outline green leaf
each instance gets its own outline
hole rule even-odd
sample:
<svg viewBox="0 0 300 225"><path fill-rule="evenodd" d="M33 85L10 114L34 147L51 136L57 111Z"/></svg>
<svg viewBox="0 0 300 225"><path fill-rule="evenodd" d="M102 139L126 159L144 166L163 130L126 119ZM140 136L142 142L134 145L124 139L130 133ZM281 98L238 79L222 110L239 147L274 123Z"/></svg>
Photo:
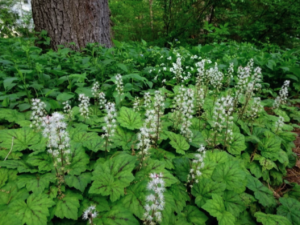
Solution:
<svg viewBox="0 0 300 225"><path fill-rule="evenodd" d="M281 143L280 138L276 138L276 136L271 134L267 133L266 137L260 142L262 143L258 145L258 149L261 151L261 155L272 160L276 160L278 157L278 153L281 149Z"/></svg>
<svg viewBox="0 0 300 225"><path fill-rule="evenodd" d="M107 161L103 164L98 165L95 169L93 173L93 179L94 181L90 190L89 189L89 193L94 194L101 194L104 196L110 195L111 201L117 201L120 197L124 195L124 188L130 185L130 184L134 179L134 175L133 177L132 171L135 167L136 157L131 156L126 154L120 154L115 157Z"/></svg>
<svg viewBox="0 0 300 225"><path fill-rule="evenodd" d="M240 213L246 210L247 206L243 200L243 199L240 195L233 191L225 191L224 196L223 194L224 203L226 211L230 212L230 213L236 217L238 217Z"/></svg>
<svg viewBox="0 0 300 225"><path fill-rule="evenodd" d="M263 157L262 156L259 160L259 162L262 167L262 171L267 170L271 170L272 168L276 168L277 170L277 168L276 164L272 161Z"/></svg>
<svg viewBox="0 0 300 225"><path fill-rule="evenodd" d="M240 193L244 191L247 183L246 176L246 174L242 168L239 163L239 161L231 160L224 163L217 165L212 175L212 179L218 182L222 182L226 184L226 189L230 190L234 190L238 193Z"/></svg>
<svg viewBox="0 0 300 225"><path fill-rule="evenodd" d="M147 161L147 163L146 167L145 167L135 174L135 180L139 181L146 180L147 180L148 182L150 173L161 173L163 174L163 178L165 182L165 186L167 187L171 186L171 185L179 182L178 179L173 176L169 171L165 169L165 163L161 161L151 159Z"/></svg>
<svg viewBox="0 0 300 225"><path fill-rule="evenodd" d="M87 170L87 165L89 162L89 156L86 154L84 149L79 145L75 145L71 146L71 152L72 152L70 161L71 163L70 165L66 166L66 170L67 170L69 175L78 175Z"/></svg>
<svg viewBox="0 0 300 225"><path fill-rule="evenodd" d="M81 191L81 192L85 192L84 191L87 186L91 181L91 177L92 177L91 173L84 173L78 176L74 176L70 175L65 176L65 180L66 184L70 187L73 187Z"/></svg>
<svg viewBox="0 0 300 225"><path fill-rule="evenodd" d="M248 178L248 183L246 187L255 192L254 193L255 197L259 202L261 204L265 207L273 207L277 204L276 203L275 199L271 190L270 190L266 187L257 179L249 175L247 178Z"/></svg>
<svg viewBox="0 0 300 225"><path fill-rule="evenodd" d="M199 210L196 206L188 205L179 216L181 217L181 221L185 221L188 223L186 224L200 225L204 225L208 218L203 212ZM177 224L179 224L178 221ZM179 223L182 224L182 222Z"/></svg>
<svg viewBox="0 0 300 225"><path fill-rule="evenodd" d="M56 97L57 101L61 101L64 102L69 100L73 98L74 98L75 94L74 96L74 93L62 92L64 93L60 93L57 97L57 99Z"/></svg>
<svg viewBox="0 0 300 225"><path fill-rule="evenodd" d="M51 171L54 167L53 160L50 154L45 152L39 153L38 154L34 152L35 153L30 154L26 162L27 163L30 165L34 166L38 166L39 171Z"/></svg>
<svg viewBox="0 0 300 225"><path fill-rule="evenodd" d="M28 149L30 145L38 144L41 139L41 135L40 133L36 133L32 130L34 129L26 128L22 128L18 129L2 130L0 132L0 142L0 147L8 149L10 149L12 145L12 138L13 140L13 151L22 151Z"/></svg>
<svg viewBox="0 0 300 225"><path fill-rule="evenodd" d="M229 212L225 210L224 202L223 201L222 197L216 194L212 194L212 200L208 200L205 205L202 206L202 208L209 212L212 216L216 217L219 223L217 224L222 225L234 225L235 223L236 218Z"/></svg>
<svg viewBox="0 0 300 225"><path fill-rule="evenodd" d="M300 209L300 202L295 199L291 198L280 198L279 200L282 205L277 208L277 214L285 217L294 225L300 225L300 213L299 215Z"/></svg>
<svg viewBox="0 0 300 225"><path fill-rule="evenodd" d="M202 177L208 178L212 178L211 177L217 165L221 164L228 161L229 159L229 154L224 151L214 150L212 151L207 151L204 160L204 167L205 168L201 169L202 175Z"/></svg>
<svg viewBox="0 0 300 225"><path fill-rule="evenodd" d="M62 219L65 218L76 220L78 219L78 209L80 205L79 203L79 199L76 197L67 195L63 198L58 200L54 209L54 215Z"/></svg>
<svg viewBox="0 0 300 225"><path fill-rule="evenodd" d="M226 184L222 183L218 183L206 178L202 177L200 177L199 181L193 185L191 192L192 192L192 195L196 197L195 202L196 203L198 207L202 207L207 201L208 200L212 198L212 194L222 195L224 192L226 188Z"/></svg>
<svg viewBox="0 0 300 225"><path fill-rule="evenodd" d="M191 145L197 148L199 148L200 145L206 145L206 143L204 137L203 137L201 132L197 130L192 130L193 134L192 140L190 144Z"/></svg>
<svg viewBox="0 0 300 225"><path fill-rule="evenodd" d="M94 152L98 152L100 150L104 151L105 149L105 139L103 137L97 136L99 137L95 137L87 141L83 142L83 146L90 150Z"/></svg>
<svg viewBox="0 0 300 225"><path fill-rule="evenodd" d="M33 194L28 197L26 204L23 200L19 200L12 203L9 207L11 213L12 213L21 220L23 224L25 223L28 225L40 225L47 224L47 218L49 215L49 208L53 206L54 202L45 194Z"/></svg>
<svg viewBox="0 0 300 225"><path fill-rule="evenodd" d="M257 221L262 223L264 225L292 225L288 219L282 216L276 215L266 214L261 212L257 212L253 215L257 218Z"/></svg>
<svg viewBox="0 0 300 225"><path fill-rule="evenodd" d="M180 180L185 183L187 182L187 177L190 172L191 167L190 164L190 160L187 158L175 158L173 161L175 168L175 173L176 175L179 179Z"/></svg>
<svg viewBox="0 0 300 225"><path fill-rule="evenodd" d="M0 119L2 119L6 120L11 123L25 120L25 118L24 114L17 111L18 110L7 109L1 108L0 111Z"/></svg>
<svg viewBox="0 0 300 225"><path fill-rule="evenodd" d="M136 216L141 219L143 218L145 201L147 192L147 181L143 181L132 185L125 189L127 194L121 199L124 208L128 209Z"/></svg>
<svg viewBox="0 0 300 225"><path fill-rule="evenodd" d="M104 213L105 212L99 213L99 215L94 219L94 223L98 225L139 225L139 223L135 217L133 216L131 212L122 206L113 206L109 211Z"/></svg>
<svg viewBox="0 0 300 225"><path fill-rule="evenodd" d="M181 154L185 154L185 151L189 149L190 147L186 140L182 135L173 133L174 132L167 132L167 134L169 138L171 141L170 143L173 148L175 148L177 153Z"/></svg>
<svg viewBox="0 0 300 225"><path fill-rule="evenodd" d="M56 178L54 174L46 173L48 174L38 175L22 175L18 176L17 184L20 189L26 185L27 190L37 194L41 193L48 187L50 182L55 182Z"/></svg>
<svg viewBox="0 0 300 225"><path fill-rule="evenodd" d="M8 160L4 161L0 161L0 167L4 167L13 169L17 169L18 171L18 172L22 173L26 172L35 173L37 172L37 170L31 167L23 161L19 160Z"/></svg>
<svg viewBox="0 0 300 225"><path fill-rule="evenodd" d="M4 205L6 206L15 201L23 200L23 201L28 198L29 194L27 190L25 189L21 189L20 191L15 183L9 183L2 187L1 186L0 199L0 205Z"/></svg>
<svg viewBox="0 0 300 225"><path fill-rule="evenodd" d="M131 130L138 129L142 127L143 123L142 121L139 113L134 111L130 108L124 107L122 107L117 118L117 119L121 126L122 126L126 128Z"/></svg>
<svg viewBox="0 0 300 225"><path fill-rule="evenodd" d="M182 183L180 184L176 184L172 185L169 189L169 193L171 193L174 199L175 203L175 212L179 214L183 209L186 205L186 202L190 200L190 198L187 192L186 191L186 185L185 187Z"/></svg>
<svg viewBox="0 0 300 225"><path fill-rule="evenodd" d="M121 146L123 149L124 150L131 150L132 146L133 146L137 139L137 138L135 133L130 131L126 129L124 129L118 126L116 129L115 136L114 134L113 140L115 145L117 146Z"/></svg>
<svg viewBox="0 0 300 225"><path fill-rule="evenodd" d="M242 134L238 133L233 133L233 138L230 144L227 149L229 153L233 154L234 155L240 155L241 152L246 149L245 141L245 137Z"/></svg>

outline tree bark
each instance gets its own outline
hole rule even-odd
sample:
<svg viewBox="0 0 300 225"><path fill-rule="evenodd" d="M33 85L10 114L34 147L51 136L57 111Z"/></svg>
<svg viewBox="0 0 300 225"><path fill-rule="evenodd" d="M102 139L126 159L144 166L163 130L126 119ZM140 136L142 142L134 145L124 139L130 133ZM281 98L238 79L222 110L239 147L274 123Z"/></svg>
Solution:
<svg viewBox="0 0 300 225"><path fill-rule="evenodd" d="M109 13L108 0L32 0L32 10L35 27L35 31L40 32L45 29L51 39L51 47L56 51L59 45L64 45L70 47L75 50L80 50L85 47L87 43L98 43L107 47L111 47L112 45L111 38ZM75 46L70 46L69 42L74 42Z"/></svg>

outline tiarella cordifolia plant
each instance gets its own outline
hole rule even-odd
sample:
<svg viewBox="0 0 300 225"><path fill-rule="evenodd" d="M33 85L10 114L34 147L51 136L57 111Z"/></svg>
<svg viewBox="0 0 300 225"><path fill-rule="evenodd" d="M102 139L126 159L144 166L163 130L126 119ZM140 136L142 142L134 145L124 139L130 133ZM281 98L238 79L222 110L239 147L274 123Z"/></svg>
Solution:
<svg viewBox="0 0 300 225"><path fill-rule="evenodd" d="M146 201L144 217L144 224L149 225L154 225L162 221L162 211L164 210L165 204L164 196L165 188L165 183L163 179L163 175L162 173L158 174L154 173L150 173L150 181L148 184L147 188L150 192L150 194L146 197Z"/></svg>
<svg viewBox="0 0 300 225"><path fill-rule="evenodd" d="M192 116L194 111L194 92L192 89L181 86L179 89L178 94L175 96L174 101L175 108L174 115L176 122L177 123L181 125L180 129L180 133L190 141L192 140L193 134L191 130L190 130Z"/></svg>
<svg viewBox="0 0 300 225"><path fill-rule="evenodd" d="M106 143L105 146L105 150L108 151L113 138L115 134L117 124L115 123L117 122L116 119L117 115L115 105L115 103L108 102L105 106L105 107L107 114L104 118L105 125L104 125L102 129L103 129L105 133L102 135L105 139Z"/></svg>
<svg viewBox="0 0 300 225"><path fill-rule="evenodd" d="M69 119L73 118L72 117L72 110L71 112L72 109L71 104L70 106L69 101L66 101L62 103L64 107L63 108L64 113L68 115Z"/></svg>
<svg viewBox="0 0 300 225"><path fill-rule="evenodd" d="M198 183L199 182L199 178L202 174L201 169L203 169L205 164L204 165L204 160L206 153L205 148L202 144L195 155L195 159L192 160L191 168L188 175L187 180L187 184L188 184L190 188L192 188L194 183Z"/></svg>
<svg viewBox="0 0 300 225"><path fill-rule="evenodd" d="M225 128L224 138L225 146L232 140L233 130L232 132L233 119L232 115L233 111L233 97L229 96L225 96L227 97L222 97L217 100L215 104L213 115L213 122L212 126L214 131L214 135L213 140L211 140L214 146L216 146L217 140L217 138L222 136L223 135L223 131Z"/></svg>
<svg viewBox="0 0 300 225"><path fill-rule="evenodd" d="M277 96L274 102L273 107L275 109L280 107L281 105L286 103L288 95L288 89L290 82L289 80L286 80L283 85L280 91L279 92L279 96Z"/></svg>
<svg viewBox="0 0 300 225"><path fill-rule="evenodd" d="M133 110L137 112L140 111L141 101L139 97L135 97L133 104Z"/></svg>
<svg viewBox="0 0 300 225"><path fill-rule="evenodd" d="M181 61L182 60L180 56L176 59L176 63L173 63L173 67L171 68L170 69L171 72L175 74L174 75L173 80L174 78L177 82L177 84L185 79L186 77L183 76L183 70L182 66Z"/></svg>
<svg viewBox="0 0 300 225"><path fill-rule="evenodd" d="M79 96L79 100L80 102L79 107L80 115L84 117L85 119L89 117L89 108L90 104L89 101L90 101L89 97L85 96L84 94L80 94Z"/></svg>
<svg viewBox="0 0 300 225"><path fill-rule="evenodd" d="M100 87L98 82L95 82L92 87L91 91L95 99L96 97L96 100L99 96L99 87Z"/></svg>
<svg viewBox="0 0 300 225"><path fill-rule="evenodd" d="M279 116L278 119L275 124L275 133L277 133L278 131L282 131L281 130L284 125L284 118L281 116Z"/></svg>
<svg viewBox="0 0 300 225"><path fill-rule="evenodd" d="M205 67L207 63L208 64L211 64L211 60L207 59L203 59L199 62L198 62L195 64L197 69L197 86L206 85L208 85L209 78Z"/></svg>
<svg viewBox="0 0 300 225"><path fill-rule="evenodd" d="M39 129L41 128L41 124L43 120L43 117L46 116L46 110L45 112L46 104L39 99L32 99L32 107L31 105L32 113L30 118L32 121L30 127L34 128Z"/></svg>
<svg viewBox="0 0 300 225"><path fill-rule="evenodd" d="M119 74L117 74L115 78L116 78L116 83L115 81L116 85L116 89L119 95L121 96L123 93L123 89L124 91L122 76Z"/></svg>
<svg viewBox="0 0 300 225"><path fill-rule="evenodd" d="M144 108L147 109L151 108L151 97L149 92L146 92L144 95Z"/></svg>
<svg viewBox="0 0 300 225"><path fill-rule="evenodd" d="M52 156L54 161L54 165L55 167L59 167L63 172L65 166L69 164L70 164L70 156L71 152L70 147L70 138L68 133L66 130L67 125L64 121L64 117L61 113L55 112L51 116L47 116L43 118L43 124L42 122L43 131L43 135L47 140L47 146L48 150L47 150Z"/></svg>
<svg viewBox="0 0 300 225"><path fill-rule="evenodd" d="M99 101L99 108L102 109L104 108L106 103L107 103L107 101L105 97L105 93L104 92L100 92L98 95Z"/></svg>
<svg viewBox="0 0 300 225"><path fill-rule="evenodd" d="M83 212L83 217L82 215L83 220L88 220L89 222L89 224L94 225L96 224L93 221L93 219L97 217L98 213L96 210L96 206L93 206L93 205L89 207Z"/></svg>
<svg viewBox="0 0 300 225"><path fill-rule="evenodd" d="M137 136L138 141L137 148L138 149L140 150L138 154L140 158L140 167L143 167L144 162L147 158L149 154L149 150L151 146L150 131L150 130L145 124L140 130L140 131Z"/></svg>
<svg viewBox="0 0 300 225"><path fill-rule="evenodd" d="M253 120L258 117L258 115L262 110L261 98L259 97L256 97L252 98L252 103L248 105L248 106L245 111L244 116L244 118L248 118L252 120Z"/></svg>
<svg viewBox="0 0 300 225"><path fill-rule="evenodd" d="M223 83L222 83L224 76L224 74L218 69L218 65L219 64L215 63L215 66L207 71L207 74L209 81L213 88L213 90L216 90L218 92L221 88Z"/></svg>

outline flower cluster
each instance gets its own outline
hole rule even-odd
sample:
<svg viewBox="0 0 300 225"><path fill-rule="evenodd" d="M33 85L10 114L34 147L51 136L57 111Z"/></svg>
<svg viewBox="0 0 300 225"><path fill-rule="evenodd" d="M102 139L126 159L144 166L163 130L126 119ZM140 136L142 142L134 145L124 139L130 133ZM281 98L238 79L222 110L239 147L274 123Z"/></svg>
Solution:
<svg viewBox="0 0 300 225"><path fill-rule="evenodd" d="M95 99L96 98L98 97L99 87L99 83L97 82L95 82L92 87L91 91Z"/></svg>
<svg viewBox="0 0 300 225"><path fill-rule="evenodd" d="M116 78L116 89L119 95L121 96L123 93L124 88L123 83L122 76L119 74L117 74L115 78Z"/></svg>
<svg viewBox="0 0 300 225"><path fill-rule="evenodd" d="M133 110L136 112L140 111L141 99L140 101L139 97L135 97L133 104Z"/></svg>
<svg viewBox="0 0 300 225"><path fill-rule="evenodd" d="M288 89L290 82L289 80L286 80L283 85L280 91L279 92L279 96L277 96L274 102L273 107L274 109L279 108L281 104L285 104L287 100L288 94Z"/></svg>
<svg viewBox="0 0 300 225"><path fill-rule="evenodd" d="M151 107L151 97L149 92L146 92L144 95L144 108L146 109L150 109Z"/></svg>
<svg viewBox="0 0 300 225"><path fill-rule="evenodd" d="M262 110L261 99L260 97L257 97L253 98L252 104L251 104L248 106L244 115L244 117L249 118L253 120L258 117L258 115Z"/></svg>
<svg viewBox="0 0 300 225"><path fill-rule="evenodd" d="M64 113L69 114L71 113L71 104L70 106L69 101L66 101L62 103L64 105L63 109Z"/></svg>
<svg viewBox="0 0 300 225"><path fill-rule="evenodd" d="M142 168L143 163L146 159L147 155L149 155L148 149L149 150L151 146L150 131L150 129L145 126L144 125L141 129L140 127L140 133L138 133L137 137L138 141L137 148L141 150L138 154L139 154L141 158L140 159L140 165Z"/></svg>
<svg viewBox="0 0 300 225"><path fill-rule="evenodd" d="M174 80L175 78L178 84L181 80L182 81L188 79L187 77L183 76L183 70L182 66L181 59L179 56L176 60L176 63L173 63L173 67L170 68L170 70L175 76L173 78Z"/></svg>
<svg viewBox="0 0 300 225"><path fill-rule="evenodd" d="M39 129L41 128L41 124L43 120L43 117L46 116L46 112L45 110L46 104L39 99L32 99L32 107L31 105L32 112L31 116L32 124L31 122L30 127Z"/></svg>
<svg viewBox="0 0 300 225"><path fill-rule="evenodd" d="M144 217L144 224L150 225L154 225L158 222L161 222L162 218L162 212L164 209L165 202L164 200L165 184L163 179L163 175L162 173L158 174L154 173L150 175L150 179L151 179L147 186L147 189L152 193L146 197L146 201Z"/></svg>
<svg viewBox="0 0 300 225"><path fill-rule="evenodd" d="M111 142L112 141L112 137L114 136L117 123L116 119L117 115L115 105L115 103L110 103L110 102L105 105L106 112L107 110L107 114L104 118L105 126L103 126L103 131L104 129L105 134L101 135L106 138L107 142Z"/></svg>
<svg viewBox="0 0 300 225"><path fill-rule="evenodd" d="M220 70L219 72L218 65L219 64L215 63L215 67L211 68L207 71L207 76L209 80L211 85L212 85L212 87L218 91L220 90L222 86L222 82L224 77L224 75Z"/></svg>
<svg viewBox="0 0 300 225"><path fill-rule="evenodd" d="M89 116L89 108L90 104L89 101L90 101L89 97L85 96L84 94L80 94L79 96L79 100L80 102L79 107L80 115L84 117L84 118L88 118Z"/></svg>
<svg viewBox="0 0 300 225"><path fill-rule="evenodd" d="M180 133L190 141L192 140L193 134L191 130L190 130L192 116L194 107L194 92L192 89L181 86L179 89L178 95L174 97L175 103L175 108L176 106L175 112L175 116L180 120L179 123L181 124L181 128Z"/></svg>
<svg viewBox="0 0 300 225"><path fill-rule="evenodd" d="M233 115L232 117L233 109L233 97L229 96L225 96L227 97L222 97L218 99L215 105L213 116L213 124L212 126L214 130L215 135L214 136L214 144L216 144L216 137L222 135L223 130L225 129L225 145L227 144L226 143L230 143L233 137Z"/></svg>
<svg viewBox="0 0 300 225"><path fill-rule="evenodd" d="M202 85L208 82L208 79L205 67L206 64L211 64L211 60L207 59L204 59L199 62L198 62L195 64L197 69L197 83L198 85Z"/></svg>
<svg viewBox="0 0 300 225"><path fill-rule="evenodd" d="M88 207L83 213L83 220L87 220L88 219L90 224L93 224L93 218L96 218L98 214L97 210L96 212L96 207L92 205L93 206Z"/></svg>
<svg viewBox="0 0 300 225"><path fill-rule="evenodd" d="M276 132L280 131L284 125L284 118L281 116L280 115L277 121L276 120L275 126Z"/></svg>
<svg viewBox="0 0 300 225"><path fill-rule="evenodd" d="M99 108L102 109L104 108L107 101L105 97L105 93L104 92L100 92L98 96L99 100Z"/></svg>
<svg viewBox="0 0 300 225"><path fill-rule="evenodd" d="M64 165L65 164L69 164L69 156L71 152L70 147L70 140L68 132L66 130L67 124L63 121L65 117L61 114L57 112L55 112L51 116L47 116L43 118L42 128L43 127L44 128L42 133L45 138L47 138L48 142L47 145L48 151L53 157L55 161L55 165L56 167L59 162L63 167Z"/></svg>
<svg viewBox="0 0 300 225"><path fill-rule="evenodd" d="M191 168L187 178L187 183L190 183L190 187L192 188L194 182L198 183L199 182L198 178L202 175L201 169L205 168L204 167L204 159L206 154L205 147L202 145L200 145L200 148L196 151L199 152L195 154L195 158L192 162Z"/></svg>

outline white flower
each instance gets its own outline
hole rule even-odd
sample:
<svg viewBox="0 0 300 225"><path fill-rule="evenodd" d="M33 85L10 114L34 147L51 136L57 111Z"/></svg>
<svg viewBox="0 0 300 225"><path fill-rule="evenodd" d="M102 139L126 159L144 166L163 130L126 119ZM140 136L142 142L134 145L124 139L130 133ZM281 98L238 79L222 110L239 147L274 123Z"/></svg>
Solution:
<svg viewBox="0 0 300 225"><path fill-rule="evenodd" d="M122 95L123 93L123 89L124 91L122 76L119 74L117 74L115 78L116 78L116 83L115 81L116 85L116 89L119 95Z"/></svg>
<svg viewBox="0 0 300 225"><path fill-rule="evenodd" d="M279 116L279 117L275 124L276 130L276 132L281 130L284 125L284 118L281 116Z"/></svg>
<svg viewBox="0 0 300 225"><path fill-rule="evenodd" d="M133 110L136 112L140 111L140 106L141 102L139 98L140 97L135 97L133 105Z"/></svg>
<svg viewBox="0 0 300 225"><path fill-rule="evenodd" d="M163 179L163 175L162 173L158 174L154 173L150 175L150 179L151 179L147 186L147 189L152 193L147 196L146 197L146 203L144 207L145 208L144 219L145 223L147 222L151 224L156 224L156 222L161 222L162 218L161 212L164 210L165 201L164 200L165 184Z"/></svg>
<svg viewBox="0 0 300 225"><path fill-rule="evenodd" d="M274 102L273 107L275 109L280 107L280 105L285 104L287 100L288 94L288 89L290 82L289 80L286 80L283 85L280 91L279 92L279 96L277 96Z"/></svg>
<svg viewBox="0 0 300 225"><path fill-rule="evenodd" d="M90 105L89 101L90 101L89 97L88 97L83 94L79 94L79 99L80 103L79 105L79 109L81 116L85 117L83 118L88 118L89 116L89 105Z"/></svg>
<svg viewBox="0 0 300 225"><path fill-rule="evenodd" d="M91 90L94 97L95 98L99 97L98 96L99 88L99 83L97 82L96 81L93 85L92 90Z"/></svg>
<svg viewBox="0 0 300 225"><path fill-rule="evenodd" d="M187 182L189 183L193 183L194 182L198 183L198 180L201 175L202 175L201 170L203 167L204 169L204 159L206 155L205 147L202 145L200 145L200 148L196 151L199 152L195 154L195 158L192 162L191 169L190 168L190 173L187 178ZM191 178L193 179L190 179Z"/></svg>
<svg viewBox="0 0 300 225"><path fill-rule="evenodd" d="M43 117L46 116L46 110L45 112L46 104L39 99L32 99L32 108L31 106L32 111L31 118L32 122L30 126L30 127L39 129L41 128L41 124L43 120Z"/></svg>
<svg viewBox="0 0 300 225"><path fill-rule="evenodd" d="M98 214L97 210L96 212L96 208L95 206L92 206L88 207L83 213L83 217L81 217L85 220L87 220L88 219L90 224L92 224L93 220L93 218L96 218Z"/></svg>
<svg viewBox="0 0 300 225"><path fill-rule="evenodd" d="M171 60L172 60L172 57L170 56L166 59Z"/></svg>
<svg viewBox="0 0 300 225"><path fill-rule="evenodd" d="M104 92L100 92L98 96L99 100L99 108L102 109L104 108L107 101L105 97L105 93Z"/></svg>
<svg viewBox="0 0 300 225"><path fill-rule="evenodd" d="M104 130L105 134L101 135L106 138L108 142L111 142L114 135L117 124L116 121L117 115L115 107L115 103L112 103L108 102L105 106L106 112L107 110L107 114L104 118L105 124L102 128Z"/></svg>

